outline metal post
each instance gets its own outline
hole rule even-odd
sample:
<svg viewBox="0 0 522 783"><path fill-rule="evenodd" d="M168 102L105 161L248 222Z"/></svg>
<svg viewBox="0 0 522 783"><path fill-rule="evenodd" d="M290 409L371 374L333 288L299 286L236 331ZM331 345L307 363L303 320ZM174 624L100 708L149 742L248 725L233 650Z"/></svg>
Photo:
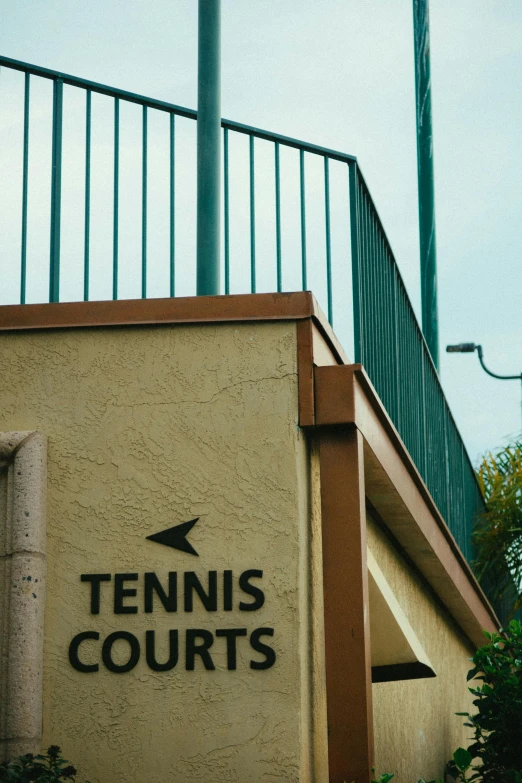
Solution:
<svg viewBox="0 0 522 783"><path fill-rule="evenodd" d="M62 133L63 111L63 83L62 79L55 79L53 87L53 111L52 146L51 193L50 260L49 302L59 302L60 268L61 211L62 160Z"/></svg>
<svg viewBox="0 0 522 783"><path fill-rule="evenodd" d="M197 164L197 295L215 295L219 293L220 222L220 129L221 121L220 98L220 0L199 0L198 79Z"/></svg>
<svg viewBox="0 0 522 783"><path fill-rule="evenodd" d="M419 220L421 276L422 322L423 332L435 366L439 367L437 288L434 189L432 120L431 113L430 41L429 32L429 17L428 0L413 0L415 67L418 184Z"/></svg>
<svg viewBox="0 0 522 783"><path fill-rule="evenodd" d="M29 156L29 122L30 100L30 74L26 71L25 76L24 105L24 126L23 149L22 212L21 249L21 270L20 293L20 304L25 304L26 300L26 283L27 241L27 221L28 199L28 178Z"/></svg>

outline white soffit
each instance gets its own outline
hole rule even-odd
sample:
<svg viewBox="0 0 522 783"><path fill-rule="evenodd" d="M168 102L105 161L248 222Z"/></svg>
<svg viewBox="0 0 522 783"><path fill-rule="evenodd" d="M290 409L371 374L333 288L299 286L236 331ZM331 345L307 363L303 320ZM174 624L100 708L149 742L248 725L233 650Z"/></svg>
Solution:
<svg viewBox="0 0 522 783"><path fill-rule="evenodd" d="M434 677L436 675L426 653L421 645L400 605L371 552L367 552L369 593L372 682L379 682Z"/></svg>

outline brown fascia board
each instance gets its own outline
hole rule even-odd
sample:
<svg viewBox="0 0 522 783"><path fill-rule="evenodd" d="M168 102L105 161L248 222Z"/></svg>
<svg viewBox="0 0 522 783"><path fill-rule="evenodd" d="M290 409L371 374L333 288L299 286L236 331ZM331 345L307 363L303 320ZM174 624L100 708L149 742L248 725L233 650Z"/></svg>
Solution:
<svg viewBox="0 0 522 783"><path fill-rule="evenodd" d="M121 300L10 305L0 306L0 330L33 330L37 329L153 325L262 320L298 320L312 317L317 306L310 291L284 294L260 294Z"/></svg>
<svg viewBox="0 0 522 783"><path fill-rule="evenodd" d="M400 437L362 366L354 365L315 367L314 375L315 426L324 427L351 425L357 427L364 437L366 488L367 497L396 539L427 580L471 641L479 647L484 641L482 629L492 632L499 629L500 623L436 505Z"/></svg>
<svg viewBox="0 0 522 783"><path fill-rule="evenodd" d="M0 330L6 331L63 328L201 323L213 323L261 320L268 321L313 319L317 323L329 342L342 351L326 319L310 291L305 292L232 295L106 301L49 303L0 306Z"/></svg>

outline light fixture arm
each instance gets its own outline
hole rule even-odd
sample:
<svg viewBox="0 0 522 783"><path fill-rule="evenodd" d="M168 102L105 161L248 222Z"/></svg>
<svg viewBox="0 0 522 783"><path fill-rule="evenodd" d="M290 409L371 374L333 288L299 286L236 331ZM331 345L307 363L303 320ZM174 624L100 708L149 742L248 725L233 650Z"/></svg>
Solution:
<svg viewBox="0 0 522 783"><path fill-rule="evenodd" d="M522 373L515 375L500 375L493 372L488 369L485 365L483 358L483 350L481 345L476 345L475 348L477 351L479 360L482 367L485 372L492 377L497 379L508 380L518 380L522 381Z"/></svg>

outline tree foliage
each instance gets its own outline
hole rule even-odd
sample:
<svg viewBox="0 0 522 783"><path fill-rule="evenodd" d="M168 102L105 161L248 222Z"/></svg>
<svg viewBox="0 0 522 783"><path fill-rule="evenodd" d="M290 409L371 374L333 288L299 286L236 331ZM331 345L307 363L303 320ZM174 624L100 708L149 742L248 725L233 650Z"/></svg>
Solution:
<svg viewBox="0 0 522 783"><path fill-rule="evenodd" d="M522 441L517 441L493 453L485 455L477 471L477 477L486 502L486 511L477 520L473 535L476 552L474 568L479 580L486 588L493 603L499 605L510 601L510 618L522 607Z"/></svg>

